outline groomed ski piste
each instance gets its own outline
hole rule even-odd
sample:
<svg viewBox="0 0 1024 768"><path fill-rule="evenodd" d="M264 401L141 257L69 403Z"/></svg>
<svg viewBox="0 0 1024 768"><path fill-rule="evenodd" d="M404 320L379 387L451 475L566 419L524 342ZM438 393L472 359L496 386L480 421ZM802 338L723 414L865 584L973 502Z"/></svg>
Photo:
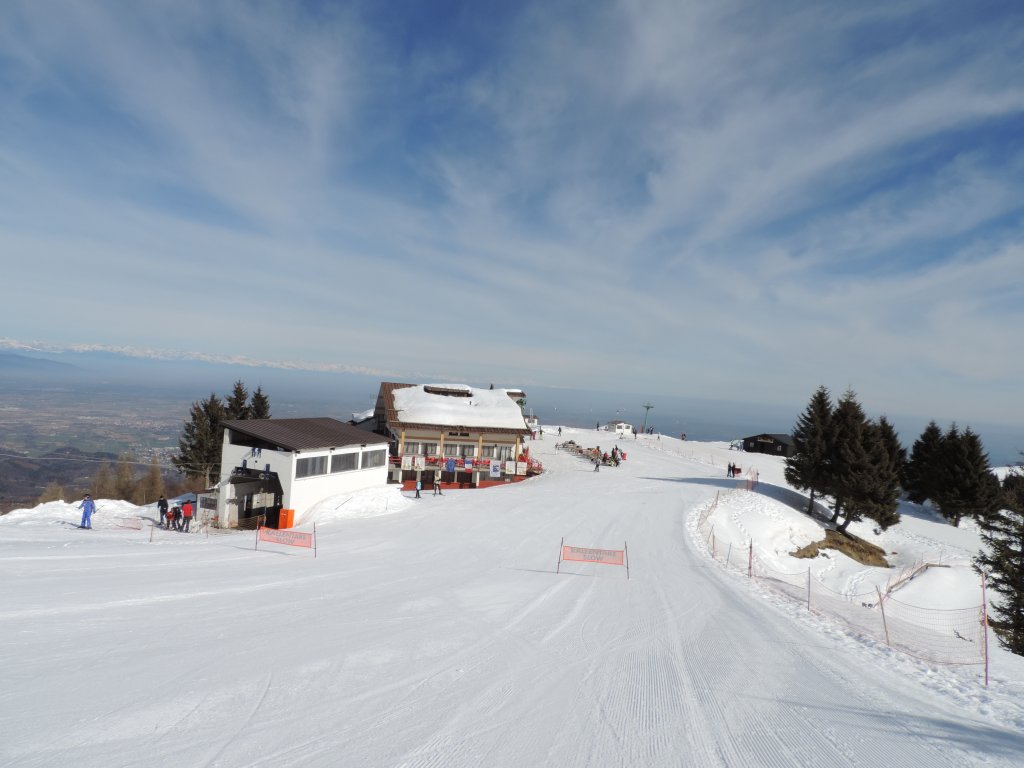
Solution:
<svg viewBox="0 0 1024 768"><path fill-rule="evenodd" d="M850 530L884 547L894 568L866 568L834 552L806 561L788 553L823 536L821 525L773 497L784 484L781 459L727 450L729 444L684 442L664 436L616 439L604 431L548 428L529 448L546 472L519 484L415 498L394 486L327 500L298 520L298 531L316 531L317 550L255 542L255 532L185 534L151 529L155 508L101 500L91 531L79 530L77 504L54 502L0 517L0 765L10 768L45 766L411 766L1019 766L1024 763L1024 660L1002 650L989 634L989 686L982 665L935 664L895 649L723 562L726 542L780 572L805 572L840 596L862 594L921 562L937 563L900 587L893 598L932 611L980 606L980 581L968 565L980 545L973 525L953 529L926 510L904 504L902 524L880 535L857 523ZM573 547L628 551L628 568L560 559L562 542ZM621 466L600 469L555 445L564 441L627 453ZM750 491L724 473L729 461L758 470L759 488Z"/></svg>

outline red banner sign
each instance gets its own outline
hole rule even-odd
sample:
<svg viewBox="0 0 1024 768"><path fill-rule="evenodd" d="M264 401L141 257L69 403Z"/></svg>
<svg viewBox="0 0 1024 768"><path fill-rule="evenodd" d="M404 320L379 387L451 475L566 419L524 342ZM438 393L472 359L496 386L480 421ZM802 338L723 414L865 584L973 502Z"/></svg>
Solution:
<svg viewBox="0 0 1024 768"><path fill-rule="evenodd" d="M586 548L562 545L562 561L577 561L617 565L621 566L625 564L625 550L610 550Z"/></svg>
<svg viewBox="0 0 1024 768"><path fill-rule="evenodd" d="M310 548L314 548L314 537L312 533L307 533L289 530L278 530L260 526L258 533L258 541L268 542L300 547Z"/></svg>

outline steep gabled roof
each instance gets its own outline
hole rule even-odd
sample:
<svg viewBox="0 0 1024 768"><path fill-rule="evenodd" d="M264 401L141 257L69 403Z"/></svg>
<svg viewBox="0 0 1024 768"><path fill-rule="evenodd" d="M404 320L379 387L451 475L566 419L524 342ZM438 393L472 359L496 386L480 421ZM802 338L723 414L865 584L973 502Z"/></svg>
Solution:
<svg viewBox="0 0 1024 768"><path fill-rule="evenodd" d="M378 407L383 410L386 422L391 429L397 431L404 429L453 430L525 435L529 434L520 408L505 389L477 389L463 385L419 385L390 382L382 382L378 398Z"/></svg>
<svg viewBox="0 0 1024 768"><path fill-rule="evenodd" d="M388 438L371 433L335 419L326 417L309 418L246 420L232 420L224 422L225 427L239 433L274 444L284 450L294 451L333 448L353 445L376 444L387 444Z"/></svg>

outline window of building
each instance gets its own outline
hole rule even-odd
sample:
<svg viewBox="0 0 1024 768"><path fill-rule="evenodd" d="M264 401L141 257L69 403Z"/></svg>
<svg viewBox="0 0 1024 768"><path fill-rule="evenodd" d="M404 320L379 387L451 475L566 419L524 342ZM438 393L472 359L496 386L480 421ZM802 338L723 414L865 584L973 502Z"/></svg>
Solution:
<svg viewBox="0 0 1024 768"><path fill-rule="evenodd" d="M359 457L359 453L346 453L342 454L336 454L331 457L331 473L350 471L358 469Z"/></svg>
<svg viewBox="0 0 1024 768"><path fill-rule="evenodd" d="M421 444L416 442L405 441L403 449L403 453L406 455L417 455L421 454Z"/></svg>
<svg viewBox="0 0 1024 768"><path fill-rule="evenodd" d="M459 455L459 445L452 443L447 443L444 447L444 456L455 457Z"/></svg>
<svg viewBox="0 0 1024 768"><path fill-rule="evenodd" d="M316 457L301 458L296 461L296 478L301 478L327 474L327 456L320 456Z"/></svg>
<svg viewBox="0 0 1024 768"><path fill-rule="evenodd" d="M460 455L463 457L474 457L476 454L476 445L461 445L460 448Z"/></svg>
<svg viewBox="0 0 1024 768"><path fill-rule="evenodd" d="M363 469L384 466L386 463L386 450L373 450L362 453L363 459L362 465Z"/></svg>
<svg viewBox="0 0 1024 768"><path fill-rule="evenodd" d="M438 447L436 443L422 443L422 454L428 456L433 456L437 455L437 449Z"/></svg>
<svg viewBox="0 0 1024 768"><path fill-rule="evenodd" d="M490 446L486 445L481 447L481 458L493 458L495 455L496 446Z"/></svg>

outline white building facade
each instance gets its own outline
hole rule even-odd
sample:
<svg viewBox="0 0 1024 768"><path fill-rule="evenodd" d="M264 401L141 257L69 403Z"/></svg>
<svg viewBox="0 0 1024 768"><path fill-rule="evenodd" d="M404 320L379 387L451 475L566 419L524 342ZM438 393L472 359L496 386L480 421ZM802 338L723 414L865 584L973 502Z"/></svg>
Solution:
<svg viewBox="0 0 1024 768"><path fill-rule="evenodd" d="M215 514L219 527L251 526L257 523L276 526L281 509L293 510L296 525L320 501L328 497L386 485L388 477L388 439L331 418L301 418L294 419L239 420L226 422L221 457L221 476L215 491L202 494L199 500L200 513Z"/></svg>

